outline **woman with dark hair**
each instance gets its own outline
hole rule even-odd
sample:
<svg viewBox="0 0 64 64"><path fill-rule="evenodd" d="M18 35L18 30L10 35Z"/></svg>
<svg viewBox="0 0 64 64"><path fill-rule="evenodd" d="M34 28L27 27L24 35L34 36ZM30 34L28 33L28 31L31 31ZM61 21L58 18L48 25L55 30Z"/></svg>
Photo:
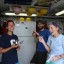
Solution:
<svg viewBox="0 0 64 64"><path fill-rule="evenodd" d="M6 26L6 22L4 22L2 28L2 35L6 33L7 31Z"/></svg>
<svg viewBox="0 0 64 64"><path fill-rule="evenodd" d="M2 34L2 28L0 24L0 37Z"/></svg>
<svg viewBox="0 0 64 64"><path fill-rule="evenodd" d="M18 41L18 37L17 36L13 34L14 27L15 25L13 21L12 20L8 20L6 23L6 26L7 32L1 36L0 41L0 52L2 55L2 63L5 64L18 64L18 60L17 51L19 49L19 45L18 44L14 44L14 42Z"/></svg>
<svg viewBox="0 0 64 64"><path fill-rule="evenodd" d="M52 62L54 64L64 64L64 35L60 34L59 29L60 31L58 24L55 22L50 22L49 25L49 30L51 34L48 39L47 45L44 40L40 35L39 37L39 41L44 45L45 49L49 52L48 57L49 60L48 61Z"/></svg>

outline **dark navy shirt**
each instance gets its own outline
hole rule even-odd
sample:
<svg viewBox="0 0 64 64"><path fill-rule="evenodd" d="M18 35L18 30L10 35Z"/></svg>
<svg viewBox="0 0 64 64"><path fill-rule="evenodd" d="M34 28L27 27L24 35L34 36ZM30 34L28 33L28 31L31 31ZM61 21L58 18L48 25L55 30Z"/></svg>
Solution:
<svg viewBox="0 0 64 64"><path fill-rule="evenodd" d="M14 64L18 62L17 50L16 49L12 49L2 54L2 60L3 64ZM1 36L0 39L0 47L5 48L11 47L11 41L14 40L18 40L18 37L15 35L14 34L10 36L11 35L5 34Z"/></svg>
<svg viewBox="0 0 64 64"><path fill-rule="evenodd" d="M46 43L47 43L48 38L50 34L49 30L47 29L45 29L41 31L40 30L39 35L42 36ZM37 51L43 52L47 52L44 46L41 42L38 41L37 46Z"/></svg>

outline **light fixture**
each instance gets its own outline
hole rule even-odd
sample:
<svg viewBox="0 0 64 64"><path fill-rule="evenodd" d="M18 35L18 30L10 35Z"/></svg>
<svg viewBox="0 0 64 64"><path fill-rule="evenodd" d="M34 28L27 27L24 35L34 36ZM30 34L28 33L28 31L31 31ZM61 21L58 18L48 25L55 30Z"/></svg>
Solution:
<svg viewBox="0 0 64 64"><path fill-rule="evenodd" d="M31 18L26 18L26 21L29 22L31 21Z"/></svg>
<svg viewBox="0 0 64 64"><path fill-rule="evenodd" d="M64 14L64 10L61 11L55 14L57 16Z"/></svg>
<svg viewBox="0 0 64 64"><path fill-rule="evenodd" d="M27 16L27 14L25 13L21 13L17 15L18 14L12 13L5 13L5 15L12 16Z"/></svg>
<svg viewBox="0 0 64 64"><path fill-rule="evenodd" d="M37 16L37 14L33 14L30 16Z"/></svg>
<svg viewBox="0 0 64 64"><path fill-rule="evenodd" d="M30 16L35 13L36 13L36 11L35 7L28 7L26 10L27 15Z"/></svg>
<svg viewBox="0 0 64 64"><path fill-rule="evenodd" d="M10 16L28 16L27 13L21 13L17 15L18 14L12 13L5 13L5 15ZM38 16L36 14L32 14L31 16Z"/></svg>
<svg viewBox="0 0 64 64"><path fill-rule="evenodd" d="M46 8L42 8L41 10L40 8L40 13L43 14L43 15L48 13L48 9Z"/></svg>
<svg viewBox="0 0 64 64"><path fill-rule="evenodd" d="M19 20L20 22L24 22L26 20L22 17L20 17Z"/></svg>
<svg viewBox="0 0 64 64"><path fill-rule="evenodd" d="M37 15L38 16L43 16L47 14L48 12L48 8L42 8L38 10Z"/></svg>

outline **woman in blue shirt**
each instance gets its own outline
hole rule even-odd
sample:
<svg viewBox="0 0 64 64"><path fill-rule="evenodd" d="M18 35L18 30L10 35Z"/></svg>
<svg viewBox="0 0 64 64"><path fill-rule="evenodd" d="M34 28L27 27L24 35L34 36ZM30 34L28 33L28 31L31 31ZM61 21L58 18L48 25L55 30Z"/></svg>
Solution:
<svg viewBox="0 0 64 64"><path fill-rule="evenodd" d="M53 62L54 64L64 64L64 35L60 34L60 32L59 32L59 26L55 22L52 22L49 24L49 29L51 34L52 34L49 36L47 44L45 43L44 39L40 35L39 40L43 44L47 51L50 53L48 54L48 58L50 58L51 57L50 61L51 60L51 62ZM52 56L52 57L51 56Z"/></svg>
<svg viewBox="0 0 64 64"><path fill-rule="evenodd" d="M2 63L5 64L17 64L18 62L17 50L19 49L19 45L14 43L17 41L18 41L18 37L17 36L13 34L14 26L14 22L12 20L8 20L6 24L7 32L7 33L1 36L0 41L0 52L2 55Z"/></svg>

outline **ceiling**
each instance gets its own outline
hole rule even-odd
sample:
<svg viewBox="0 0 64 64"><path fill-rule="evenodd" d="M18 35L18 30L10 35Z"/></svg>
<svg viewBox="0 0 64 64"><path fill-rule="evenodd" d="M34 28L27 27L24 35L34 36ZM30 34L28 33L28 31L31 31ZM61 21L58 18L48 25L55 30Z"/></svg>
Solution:
<svg viewBox="0 0 64 64"><path fill-rule="evenodd" d="M8 3L6 3L4 4L4 0L0 0L0 11L2 15L2 13L9 11L8 12L11 12L13 10L11 9L13 5L18 5L21 6L22 10L21 12L25 12L25 11L28 7L35 7L37 11L38 9L40 9L40 8L47 8L48 9L48 13L46 14L46 16L54 16L56 12L58 12L64 8L64 0L33 0L30 3L24 3L24 4L17 4L18 3L8 4ZM19 1L19 0L16 0L16 1ZM10 1L10 0L9 1ZM21 1L21 0L20 1ZM23 1L23 0L22 1Z"/></svg>

